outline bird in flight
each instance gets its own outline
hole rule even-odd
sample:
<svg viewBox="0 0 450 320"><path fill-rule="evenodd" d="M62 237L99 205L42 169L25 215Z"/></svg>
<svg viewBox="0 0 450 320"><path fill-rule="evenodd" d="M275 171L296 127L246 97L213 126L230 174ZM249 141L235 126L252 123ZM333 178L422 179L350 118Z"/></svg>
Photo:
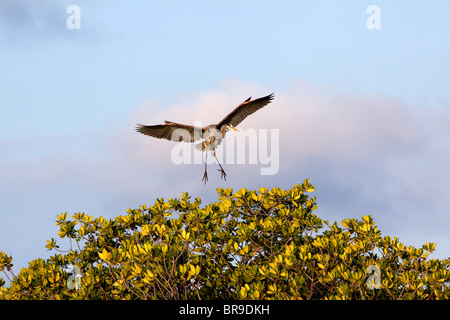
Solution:
<svg viewBox="0 0 450 320"><path fill-rule="evenodd" d="M220 168L221 178L226 179L226 174L216 156L216 149L228 130L238 131L235 127L240 123L248 116L270 103L274 97L273 93L267 96L252 100L251 97L243 102L217 124L212 124L205 127L198 127L167 121L163 124L157 125L149 125L137 124L136 131L142 134L161 139L165 139L173 141L182 141L191 143L204 138L203 142L197 144L195 147L200 150L205 152L205 171L202 180L206 184L208 179L207 170L207 157L208 151L212 151Z"/></svg>

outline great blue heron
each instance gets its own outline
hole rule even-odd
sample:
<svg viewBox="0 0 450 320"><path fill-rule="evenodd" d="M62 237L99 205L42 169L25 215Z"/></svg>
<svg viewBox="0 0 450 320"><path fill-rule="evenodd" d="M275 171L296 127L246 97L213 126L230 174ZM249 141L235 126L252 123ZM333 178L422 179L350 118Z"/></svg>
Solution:
<svg viewBox="0 0 450 320"><path fill-rule="evenodd" d="M240 123L248 116L270 103L274 96L273 93L264 97L252 100L251 97L246 100L237 107L221 121L217 124L213 124L202 128L168 121L163 124L150 126L137 124L136 131L146 135L161 139L161 138L174 141L178 141L193 142L202 138L205 140L195 146L198 149L206 152L205 161L205 171L202 180L206 184L208 179L207 170L207 157L208 151L213 151L220 168L221 178L226 179L226 174L218 160L215 153L218 146L228 130L238 131L235 127Z"/></svg>

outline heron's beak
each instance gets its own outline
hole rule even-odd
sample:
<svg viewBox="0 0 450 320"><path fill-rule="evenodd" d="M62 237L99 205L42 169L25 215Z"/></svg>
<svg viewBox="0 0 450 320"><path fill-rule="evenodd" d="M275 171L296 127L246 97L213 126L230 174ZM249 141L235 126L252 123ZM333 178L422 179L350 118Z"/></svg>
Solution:
<svg viewBox="0 0 450 320"><path fill-rule="evenodd" d="M234 127L230 125L229 124L228 128L233 130L237 132L239 132L239 130Z"/></svg>

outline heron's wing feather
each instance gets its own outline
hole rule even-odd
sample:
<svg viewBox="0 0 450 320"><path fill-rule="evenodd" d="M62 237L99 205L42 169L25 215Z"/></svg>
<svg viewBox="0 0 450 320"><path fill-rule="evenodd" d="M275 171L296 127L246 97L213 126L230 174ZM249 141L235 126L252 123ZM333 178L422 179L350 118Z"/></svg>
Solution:
<svg viewBox="0 0 450 320"><path fill-rule="evenodd" d="M270 103L274 96L273 92L272 94L264 97L252 100L249 98L242 103L237 107L221 121L218 125L219 130L223 125L229 124L235 127L240 123L248 116Z"/></svg>
<svg viewBox="0 0 450 320"><path fill-rule="evenodd" d="M189 125L187 125L166 121L165 120L165 124L155 125L150 126L139 124L138 123L136 127L136 131L149 136L161 139L165 139L173 141L178 141L193 142L202 138L204 132L204 128L200 128Z"/></svg>

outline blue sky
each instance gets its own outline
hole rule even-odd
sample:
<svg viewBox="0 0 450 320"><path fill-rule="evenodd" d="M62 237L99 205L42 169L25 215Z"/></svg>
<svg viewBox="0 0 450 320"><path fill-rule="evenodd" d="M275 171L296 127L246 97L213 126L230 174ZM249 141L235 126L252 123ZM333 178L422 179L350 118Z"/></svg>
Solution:
<svg viewBox="0 0 450 320"><path fill-rule="evenodd" d="M436 258L450 257L450 199L450 142L450 26L448 21L449 1L192 1L30 1L0 0L0 249L13 256L17 273L29 260L50 255L45 249L45 240L58 236L54 220L60 212L85 212L95 216L114 217L130 207L153 203L157 197L178 197L185 191L208 202L216 201L216 187L255 188L261 186L289 188L307 178L317 187L318 215L331 221L371 214L384 234L399 237L404 243L419 246L426 241L437 243ZM272 92L277 96L273 103L241 124L241 128L272 128L280 130L280 171L274 176L260 176L258 165L225 165L229 181L221 181L211 164L209 184L205 187L201 182L203 165L175 165L170 160L172 143L138 135L134 130L135 123L155 124L167 120L190 123L197 120L215 122L249 96L258 97ZM69 30L66 25L68 5L79 5L81 29ZM368 30L366 22L370 15L366 11L371 4L380 8L380 29Z"/></svg>

